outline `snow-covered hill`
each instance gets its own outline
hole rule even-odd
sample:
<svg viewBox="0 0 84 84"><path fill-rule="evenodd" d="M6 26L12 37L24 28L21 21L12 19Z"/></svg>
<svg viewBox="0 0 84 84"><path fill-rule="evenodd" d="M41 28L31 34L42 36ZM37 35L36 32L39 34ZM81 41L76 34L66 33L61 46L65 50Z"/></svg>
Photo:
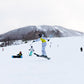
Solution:
<svg viewBox="0 0 84 84"><path fill-rule="evenodd" d="M82 52L80 51L80 47L84 48L84 36L78 36L80 37L57 38L53 38L49 40L51 41L47 43L46 51L48 56L51 57L51 60L48 60L43 58L39 58L33 55L34 56L28 56L29 52L28 48L29 49L31 45L33 45L35 52L41 54L41 42L34 42L36 43L31 44L32 42L31 41L26 44L16 45L17 46L11 45L13 46L4 47L4 51L3 52L1 47L0 50L0 84L84 84L84 51ZM12 55L16 55L19 51L22 51L23 55L23 58L21 59L15 59L11 58Z"/></svg>
<svg viewBox="0 0 84 84"><path fill-rule="evenodd" d="M80 32L67 29L60 26L53 26L45 25L41 25L39 26L30 26L24 27L14 30L8 32L4 34L0 35L0 41L15 40L20 40L25 39L30 40L38 38L37 35L39 33L43 33L45 36L50 37L64 37L79 36L84 35L84 33Z"/></svg>

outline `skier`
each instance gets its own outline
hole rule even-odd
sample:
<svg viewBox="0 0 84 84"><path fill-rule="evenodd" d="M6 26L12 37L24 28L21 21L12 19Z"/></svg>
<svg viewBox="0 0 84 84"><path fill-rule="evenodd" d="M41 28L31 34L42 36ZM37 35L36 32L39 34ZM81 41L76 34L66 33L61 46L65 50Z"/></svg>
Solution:
<svg viewBox="0 0 84 84"><path fill-rule="evenodd" d="M81 46L80 51L83 52L83 47L82 48Z"/></svg>
<svg viewBox="0 0 84 84"><path fill-rule="evenodd" d="M32 47L28 50L30 51L29 56L33 56L32 55L34 51L33 46L30 46Z"/></svg>
<svg viewBox="0 0 84 84"><path fill-rule="evenodd" d="M38 33L39 39L33 41L33 42L37 42L37 41L41 40L42 44L42 55L41 56L47 57L47 55L45 50L46 44L47 46L46 39L48 41L50 40L44 37L43 36L41 33L39 35Z"/></svg>

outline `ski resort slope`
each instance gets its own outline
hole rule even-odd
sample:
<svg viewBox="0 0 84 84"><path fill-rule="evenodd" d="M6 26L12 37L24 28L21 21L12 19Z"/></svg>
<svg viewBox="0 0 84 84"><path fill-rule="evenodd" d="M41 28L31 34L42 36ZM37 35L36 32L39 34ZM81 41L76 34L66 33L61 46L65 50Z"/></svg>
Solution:
<svg viewBox="0 0 84 84"><path fill-rule="evenodd" d="M36 57L35 55L29 56L29 49L31 45L33 45L34 49L36 53L41 54L41 44L40 40L39 42L32 43L31 41L26 44L17 45L7 46L9 47L4 47L4 51L3 52L1 47L0 50L0 84L84 84L84 50L82 53L80 50L81 47L84 47L84 38L83 36L81 37L76 37L58 38L53 38L49 40L51 41L47 43L46 51L48 56L49 57L52 59L48 60L44 58ZM22 51L23 55L23 58L11 58L13 54L14 55L15 55L19 53L19 51Z"/></svg>

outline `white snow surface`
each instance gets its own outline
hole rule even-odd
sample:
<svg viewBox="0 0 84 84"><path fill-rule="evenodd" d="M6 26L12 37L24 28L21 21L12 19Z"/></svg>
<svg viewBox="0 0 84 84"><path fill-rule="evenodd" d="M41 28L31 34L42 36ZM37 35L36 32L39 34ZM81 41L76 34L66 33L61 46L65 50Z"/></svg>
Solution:
<svg viewBox="0 0 84 84"><path fill-rule="evenodd" d="M31 41L26 44L16 45L15 45L4 47L4 51L3 52L1 47L0 50L0 84L84 84L84 51L82 52L80 51L80 47L83 47L84 49L84 36L79 37L55 38L50 39L50 42L47 42L46 52L47 52L48 57L52 58L49 60L48 60L44 58L36 57L35 55L29 56L29 49L32 44L33 46L36 53L41 54L41 42L34 42L36 43L31 44L32 42ZM12 58L12 55L15 55L19 53L19 51L22 51L23 55L23 58Z"/></svg>

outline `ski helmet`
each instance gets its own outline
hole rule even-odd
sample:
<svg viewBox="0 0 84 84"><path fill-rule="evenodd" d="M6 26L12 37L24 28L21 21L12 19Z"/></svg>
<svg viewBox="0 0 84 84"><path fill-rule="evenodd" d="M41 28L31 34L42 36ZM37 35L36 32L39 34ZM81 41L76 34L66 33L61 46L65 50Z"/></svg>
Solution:
<svg viewBox="0 0 84 84"><path fill-rule="evenodd" d="M33 48L33 46L30 47Z"/></svg>
<svg viewBox="0 0 84 84"><path fill-rule="evenodd" d="M38 36L41 37L42 37L42 36L41 32Z"/></svg>

